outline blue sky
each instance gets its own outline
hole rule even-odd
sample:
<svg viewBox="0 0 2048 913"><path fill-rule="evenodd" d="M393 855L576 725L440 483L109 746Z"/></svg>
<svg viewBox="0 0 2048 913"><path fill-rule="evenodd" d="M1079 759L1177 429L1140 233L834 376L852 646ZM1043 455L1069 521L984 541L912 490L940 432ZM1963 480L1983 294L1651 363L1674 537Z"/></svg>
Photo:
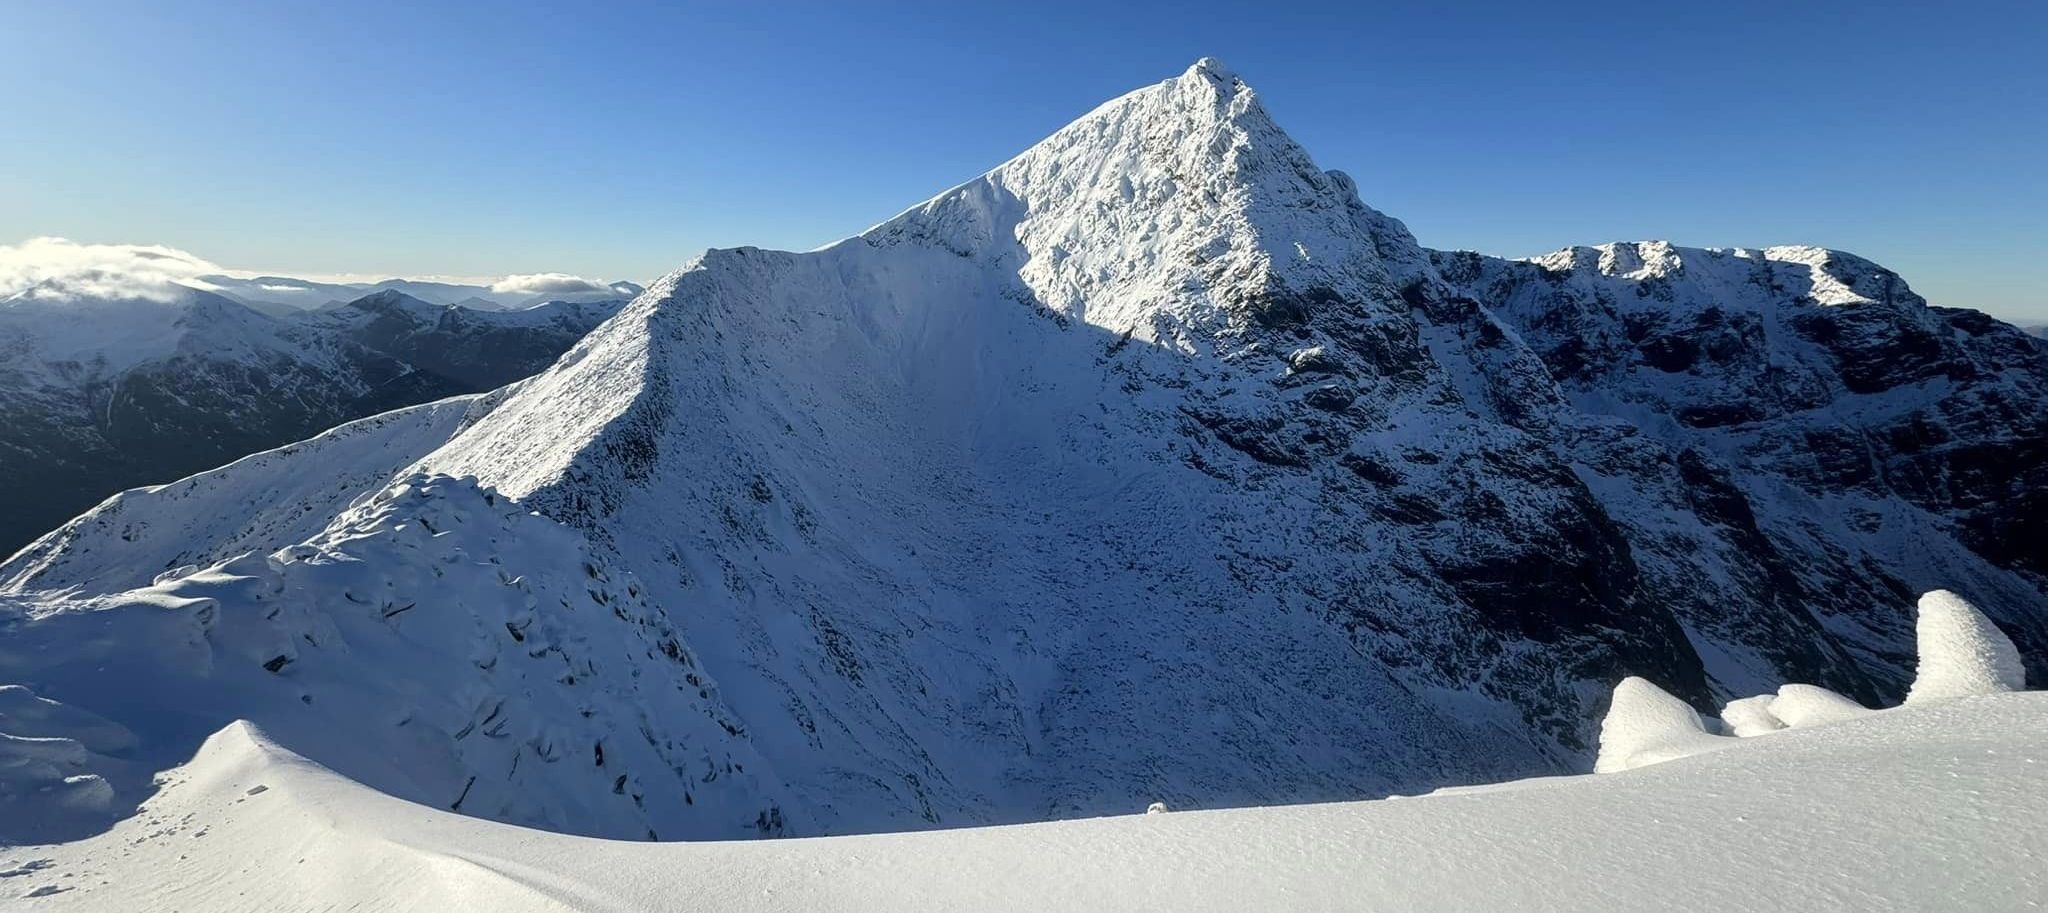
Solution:
<svg viewBox="0 0 2048 913"><path fill-rule="evenodd" d="M1851 250L1892 266L1934 301L2048 321L2048 3L1399 4L1073 3L804 4L136 2L0 0L9 47L0 60L0 115L13 130L0 149L0 244L38 235L177 246L232 267L304 273L488 275L549 270L646 281L709 246L812 247L852 233L994 165L1102 101L1216 55L1244 76L1323 167L1350 171L1368 203L1405 220L1425 244L1523 256L1574 243L1654 237L1707 246L1813 243Z"/></svg>

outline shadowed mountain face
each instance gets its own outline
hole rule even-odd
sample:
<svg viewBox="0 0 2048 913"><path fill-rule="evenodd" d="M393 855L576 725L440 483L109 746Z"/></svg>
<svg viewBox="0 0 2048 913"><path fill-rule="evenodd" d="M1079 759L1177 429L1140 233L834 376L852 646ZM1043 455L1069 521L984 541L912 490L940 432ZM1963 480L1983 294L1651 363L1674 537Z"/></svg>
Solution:
<svg viewBox="0 0 2048 913"><path fill-rule="evenodd" d="M637 839L878 830L1128 811L1354 797L1588 767L1595 705L1624 674L1645 675L1699 706L1797 681L1894 701L1911 675L1911 596L1937 587L1962 591L2002 622L2039 672L2048 612L2037 555L2025 546L2042 473L2043 349L1988 318L1926 307L1889 273L1829 250L1699 251L1652 244L1573 249L1534 263L1429 251L1291 141L1236 76L1209 62L1108 103L999 168L846 241L812 253L712 250L654 285L541 374L483 400L406 410L166 488L117 496L0 566L0 588L23 602L20 643L61 643L86 624L178 625L218 678L189 682L196 719L160 740L171 757L232 718L252 719L298 751L400 795L499 820ZM151 722L80 682L124 640L100 634L93 653L21 661L62 702L136 729ZM385 340L397 313L346 314L353 331ZM407 764L392 772L359 752L402 741ZM459 657L461 661L380 666L382 655ZM305 594L285 616L261 603L275 593Z"/></svg>
<svg viewBox="0 0 2048 913"><path fill-rule="evenodd" d="M51 288L0 302L5 351L0 351L0 477L6 478L10 507L0 522L0 553L10 553L113 492L139 485L165 482L377 412L503 385L542 369L623 303L555 304L518 312L481 312L459 307L436 307L390 290L319 310L269 316L207 292L193 291L172 301L80 301Z"/></svg>

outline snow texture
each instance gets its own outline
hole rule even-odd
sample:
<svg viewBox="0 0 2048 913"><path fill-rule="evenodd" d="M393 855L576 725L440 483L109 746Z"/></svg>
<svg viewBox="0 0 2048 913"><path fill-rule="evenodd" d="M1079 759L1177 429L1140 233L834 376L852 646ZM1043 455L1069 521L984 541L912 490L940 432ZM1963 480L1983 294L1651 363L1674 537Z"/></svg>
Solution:
<svg viewBox="0 0 2048 913"><path fill-rule="evenodd" d="M2023 690L2025 686L2025 671L2016 649L2008 638L1974 606L1956 594L1944 589L1924 594L1919 601L1916 627L1919 656L1918 674L1906 699L1908 703L1929 703L1974 695Z"/></svg>
<svg viewBox="0 0 2048 913"><path fill-rule="evenodd" d="M1768 714L1788 728L1824 724L1859 717L1872 711L1850 699L1824 688L1801 684L1788 684L1781 687L1767 706Z"/></svg>
<svg viewBox="0 0 2048 913"><path fill-rule="evenodd" d="M1724 741L1709 733L1699 714L1687 704L1642 678L1629 676L1616 686L1609 709L1601 724L1599 753L1594 768L1595 773L1612 773L1699 753L1726 745Z"/></svg>
<svg viewBox="0 0 2048 913"><path fill-rule="evenodd" d="M1760 695L1731 701L1722 708L1720 719L1728 735L1745 738L1777 731L1787 728L1787 724L1772 714L1769 708L1776 695Z"/></svg>

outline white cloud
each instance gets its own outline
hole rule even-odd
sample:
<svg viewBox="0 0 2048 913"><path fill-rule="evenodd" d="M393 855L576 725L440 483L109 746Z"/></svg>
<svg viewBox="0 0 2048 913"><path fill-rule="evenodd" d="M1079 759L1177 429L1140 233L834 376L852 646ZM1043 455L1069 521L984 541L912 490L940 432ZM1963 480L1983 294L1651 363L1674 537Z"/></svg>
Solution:
<svg viewBox="0 0 2048 913"><path fill-rule="evenodd" d="M78 297L137 298L167 301L178 297L184 288L215 289L199 277L223 272L217 265L184 251L159 245L84 244L57 237L36 237L15 245L0 245L0 298L31 289L33 297L59 299Z"/></svg>
<svg viewBox="0 0 2048 913"><path fill-rule="evenodd" d="M613 292L612 288L604 283L564 273L513 274L491 284L490 291L500 294L517 294L538 296L549 295L608 294Z"/></svg>
<svg viewBox="0 0 2048 913"><path fill-rule="evenodd" d="M136 298L163 301L177 300L187 288L241 295L257 290L282 296L279 300L294 301L316 290L299 283L368 284L391 278L389 274L363 273L328 274L267 272L226 268L183 250L161 245L81 243L58 237L36 237L13 245L0 245L0 299L29 289L35 298L70 301L80 298ZM414 276L414 280L473 286L508 299L616 297L636 293L637 286L604 283L563 272L514 274L498 279L445 275ZM253 284L227 282L227 289L202 277L260 281Z"/></svg>

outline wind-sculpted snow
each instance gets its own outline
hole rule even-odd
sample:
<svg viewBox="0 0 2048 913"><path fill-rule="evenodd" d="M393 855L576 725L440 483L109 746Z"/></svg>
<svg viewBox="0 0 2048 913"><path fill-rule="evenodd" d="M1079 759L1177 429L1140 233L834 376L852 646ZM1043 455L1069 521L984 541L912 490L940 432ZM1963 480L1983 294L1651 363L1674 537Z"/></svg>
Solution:
<svg viewBox="0 0 2048 913"><path fill-rule="evenodd" d="M1729 701L1712 725L1686 704L1644 679L1629 677L1616 686L1602 724L1596 773L1616 773L1729 747L1738 739L1774 734L1782 731L1854 721L1879 712L1822 687L1796 683L1781 685L1775 695L1762 695ZM1905 705L1924 705L2023 690L2026 682L2014 646L2002 632L1967 601L1947 590L1923 594L1917 608L1919 671Z"/></svg>
<svg viewBox="0 0 2048 913"><path fill-rule="evenodd" d="M1977 608L1954 593L1944 590L1925 594L1920 600L1916 625L1919 660L1916 677L1906 700L1910 703L1937 702L1972 695L2024 689L2025 673L2018 651L2000 629Z"/></svg>
<svg viewBox="0 0 2048 913"><path fill-rule="evenodd" d="M2041 461L1979 415L1911 463L1967 511L1793 473L1793 450L1763 462L1695 407L1736 405L1753 390L1826 390L1831 414L1891 421L1918 407L1865 391L1884 356L1916 402L1957 400L1967 361L1977 402L2039 403L2027 357L1997 326L1930 309L1862 261L1804 248L1748 258L1650 246L1566 252L1570 267L1431 253L1280 132L1245 83L1210 61L1107 104L995 170L850 239L812 253L714 249L662 279L542 372L450 428L437 419L363 445L364 466L463 477L518 505L541 546L503 550L500 567L516 578L585 558L634 587L717 691L704 708L648 714L643 742L702 744L667 721L722 715L720 747L760 780L729 782L730 815L618 817L602 795L532 813L498 800L462 803L462 812L610 835L816 834L1031 820L1168 806L1176 809L1347 798L1591 767L1598 709L1612 683L1634 674L1663 688L1662 709L1701 708L1801 681L1856 707L1895 702L1912 676L1911 592L1948 586L1972 593L2036 661L2047 603L2034 573L1969 536L2033 522L1993 501L1996 466L2032 479ZM309 528L268 517L346 517L383 485L341 474L310 448L257 475L213 479L177 525L202 531L189 547L112 545L112 525L85 523L32 560L61 569L64 555L105 555L123 587L150 565L282 548ZM434 788L402 793L447 806L454 776L509 790L540 761L532 748L438 765ZM1728 727L1760 733L1847 710L1793 686L1736 710ZM577 683L522 678L535 697L518 719L581 734ZM382 552L358 557L362 574L423 575L430 553ZM21 587L85 585L92 572L10 568ZM395 731L367 713L326 722L367 746ZM1819 407L1763 396L1789 436ZM533 612L567 632L595 617L543 600ZM36 693L114 720L102 695ZM598 668L630 679L649 659L625 650ZM271 474L332 480L318 495L267 483ZM234 505L277 498L246 536ZM1781 327L1833 347L1774 348ZM1658 342L1665 319L1708 329ZM470 639L453 634L435 643L466 657ZM1914 332L1950 327L1931 353Z"/></svg>

